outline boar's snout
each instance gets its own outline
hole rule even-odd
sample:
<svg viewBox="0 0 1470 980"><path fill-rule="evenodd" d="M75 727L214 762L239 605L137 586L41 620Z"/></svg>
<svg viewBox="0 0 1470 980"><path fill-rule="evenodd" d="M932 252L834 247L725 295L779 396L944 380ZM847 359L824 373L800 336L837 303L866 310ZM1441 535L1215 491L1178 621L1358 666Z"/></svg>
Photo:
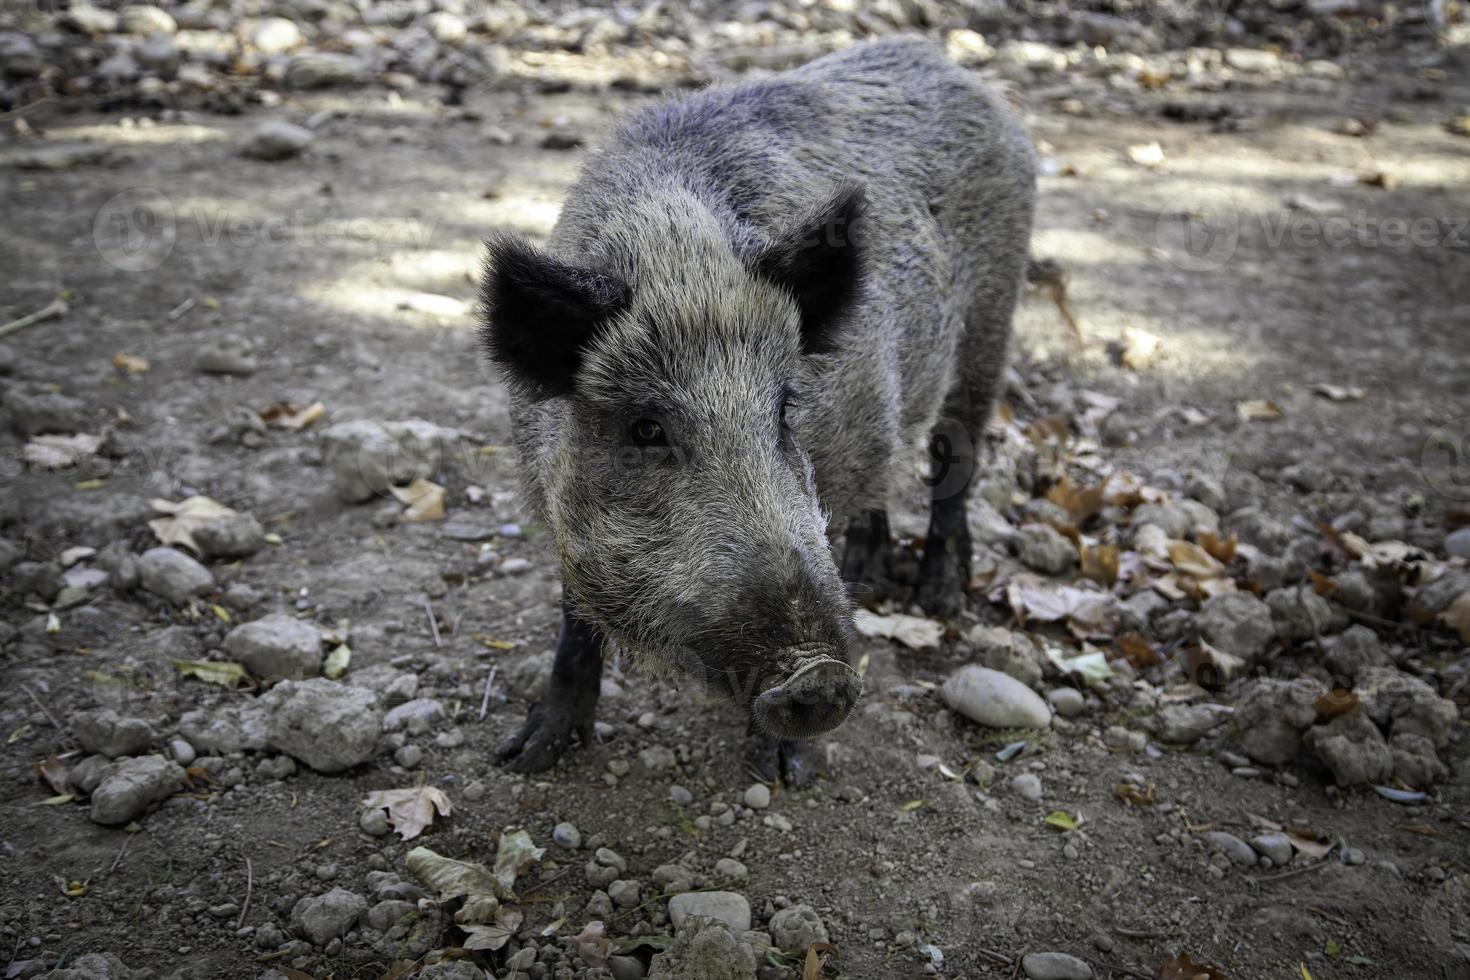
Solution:
<svg viewBox="0 0 1470 980"><path fill-rule="evenodd" d="M759 729L788 740L810 738L830 730L842 723L861 697L862 680L853 669L841 661L825 657L817 657L804 662L785 680L759 695L750 707L752 716Z"/></svg>

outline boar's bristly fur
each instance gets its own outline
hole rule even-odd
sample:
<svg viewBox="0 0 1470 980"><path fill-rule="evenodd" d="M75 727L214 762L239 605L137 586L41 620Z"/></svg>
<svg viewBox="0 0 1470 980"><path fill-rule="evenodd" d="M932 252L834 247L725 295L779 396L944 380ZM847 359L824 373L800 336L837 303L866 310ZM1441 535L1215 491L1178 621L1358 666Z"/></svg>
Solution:
<svg viewBox="0 0 1470 980"><path fill-rule="evenodd" d="M832 538L853 520L882 510L898 479L911 474L933 432L943 436L945 474L936 480L926 575L959 591L970 559L964 504L980 435L1002 370L1012 312L1024 277L1034 201L1035 159L1029 138L993 93L926 42L893 40L855 46L769 80L703 91L635 113L589 158L543 251L505 237L491 242L483 289L485 346L511 386L525 502L556 543L569 616L589 625L562 635L595 639L560 644L551 689L507 754L522 769L545 768L586 721L557 705L596 702L585 650L608 636L644 664L681 669L720 686L750 711L753 724L785 739L803 738L839 723L857 699L860 683L846 666L852 607L831 551Z"/></svg>

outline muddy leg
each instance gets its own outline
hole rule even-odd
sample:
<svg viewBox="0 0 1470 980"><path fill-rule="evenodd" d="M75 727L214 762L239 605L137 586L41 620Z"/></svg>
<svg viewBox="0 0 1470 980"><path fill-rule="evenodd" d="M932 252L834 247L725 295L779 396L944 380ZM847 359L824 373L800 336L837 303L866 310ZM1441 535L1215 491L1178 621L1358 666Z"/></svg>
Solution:
<svg viewBox="0 0 1470 980"><path fill-rule="evenodd" d="M574 734L584 747L592 745L595 710L600 688L604 637L597 629L574 615L564 599L563 614L552 672L545 694L531 709L521 729L498 744L495 751L498 760L512 771L526 773L542 771L553 766L569 747Z"/></svg>
<svg viewBox="0 0 1470 980"><path fill-rule="evenodd" d="M889 521L885 510L877 509L853 520L849 525L844 536L845 542L840 573L854 600L864 604L876 601L888 595L893 589L892 574L893 557Z"/></svg>
<svg viewBox="0 0 1470 980"><path fill-rule="evenodd" d="M916 601L929 613L943 617L952 617L960 611L965 586L971 575L972 546L967 513L967 501L975 470L975 441L965 427L949 419L941 419L930 436L931 465L931 514L916 592Z"/></svg>

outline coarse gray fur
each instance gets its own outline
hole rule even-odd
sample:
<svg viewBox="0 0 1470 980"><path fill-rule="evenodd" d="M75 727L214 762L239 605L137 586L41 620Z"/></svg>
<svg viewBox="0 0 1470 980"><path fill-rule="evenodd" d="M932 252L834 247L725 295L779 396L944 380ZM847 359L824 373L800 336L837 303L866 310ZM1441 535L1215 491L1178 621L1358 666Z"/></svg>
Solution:
<svg viewBox="0 0 1470 980"><path fill-rule="evenodd" d="M571 603L642 662L703 672L727 671L766 678L787 676L813 649L845 651L851 609L831 555L829 539L860 513L885 506L896 480L910 478L927 436L940 419L977 439L990 409L1027 260L1034 202L1035 158L1031 140L997 95L926 41L898 39L856 45L769 80L713 88L632 114L588 161L566 200L546 251L566 263L628 284L627 305L603 325L585 348L570 396L537 397L508 370L526 503L554 537ZM798 309L790 294L752 271L752 259L854 182L864 189L866 217L854 235L865 256L860 292L829 353L802 354ZM674 460L631 466L617 455L632 421L654 413L670 432ZM795 445L783 441L779 402L788 387L796 396L788 418Z"/></svg>

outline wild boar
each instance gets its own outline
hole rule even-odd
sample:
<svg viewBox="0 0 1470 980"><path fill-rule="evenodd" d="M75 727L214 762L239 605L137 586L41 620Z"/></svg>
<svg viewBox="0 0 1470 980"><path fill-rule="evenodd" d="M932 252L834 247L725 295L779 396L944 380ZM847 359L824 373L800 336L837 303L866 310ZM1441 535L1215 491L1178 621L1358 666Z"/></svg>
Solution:
<svg viewBox="0 0 1470 980"><path fill-rule="evenodd" d="M610 637L636 665L685 672L731 695L749 712L748 758L764 776L802 782L812 774L807 740L840 724L860 698L861 680L846 663L852 628L848 583L874 575L891 547L885 506L895 482L931 453L932 515L916 598L941 614L953 612L971 561L965 504L1026 267L1036 189L1032 142L995 93L924 41L903 39L857 45L767 80L710 89L631 114L585 164L544 250L507 235L490 240L481 296L483 345L509 387L526 506L551 533L563 578L563 619L549 686L521 729L496 747L502 762L523 773L551 767L573 740L590 741L604 646ZM831 544L847 532L841 573Z"/></svg>

